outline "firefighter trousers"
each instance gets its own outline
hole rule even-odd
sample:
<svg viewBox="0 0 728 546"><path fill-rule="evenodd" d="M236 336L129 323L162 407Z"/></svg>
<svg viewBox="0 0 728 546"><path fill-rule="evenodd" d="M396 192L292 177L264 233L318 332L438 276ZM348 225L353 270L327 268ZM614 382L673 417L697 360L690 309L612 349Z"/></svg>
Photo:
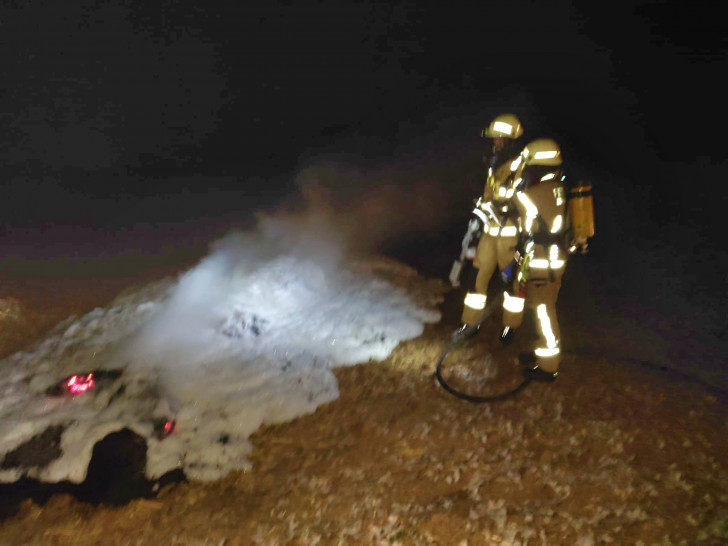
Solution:
<svg viewBox="0 0 728 546"><path fill-rule="evenodd" d="M552 279L530 279L526 286L524 297L514 296L506 292L504 300L503 325L513 328L518 328L522 323L524 307L531 309L535 312L535 319L538 336L531 348L535 352L537 366L547 372L554 372L558 371L561 358L560 351L560 331L556 309L556 304L561 285L561 271ZM514 292L519 289L514 286Z"/></svg>
<svg viewBox="0 0 728 546"><path fill-rule="evenodd" d="M495 236L484 233L479 242L473 264L478 270L474 289L466 294L461 319L462 324L473 325L477 323L486 304L488 285L492 276L498 267L501 271L508 266L513 258L517 241L517 236Z"/></svg>

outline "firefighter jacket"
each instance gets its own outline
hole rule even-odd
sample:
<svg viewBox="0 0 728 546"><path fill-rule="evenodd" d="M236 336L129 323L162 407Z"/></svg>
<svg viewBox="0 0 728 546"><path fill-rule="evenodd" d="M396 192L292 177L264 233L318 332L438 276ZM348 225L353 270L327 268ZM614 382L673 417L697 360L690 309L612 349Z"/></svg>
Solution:
<svg viewBox="0 0 728 546"><path fill-rule="evenodd" d="M504 236L516 236L518 231L517 222L517 211L512 205L514 172L520 161L520 154L503 159L503 152L491 162L483 194L478 204L479 208L485 213L488 218L484 225L484 234L497 237Z"/></svg>
<svg viewBox="0 0 728 546"><path fill-rule="evenodd" d="M567 254L566 229L566 192L561 168L557 166L527 166L521 172L514 189L514 202L518 212L518 223L521 233L519 252L522 262L517 280L524 284L531 281L552 281L560 280L566 263Z"/></svg>

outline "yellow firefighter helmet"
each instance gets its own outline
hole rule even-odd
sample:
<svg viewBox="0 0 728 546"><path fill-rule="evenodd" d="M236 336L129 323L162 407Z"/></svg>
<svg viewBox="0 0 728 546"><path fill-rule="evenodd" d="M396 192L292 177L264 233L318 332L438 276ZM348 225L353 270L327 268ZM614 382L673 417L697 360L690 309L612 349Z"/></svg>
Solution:
<svg viewBox="0 0 728 546"><path fill-rule="evenodd" d="M481 135L486 138L504 138L515 139L520 137L524 133L523 128L518 117L513 114L506 113L499 115L492 121L488 127L482 130Z"/></svg>
<svg viewBox="0 0 728 546"><path fill-rule="evenodd" d="M534 165L557 166L562 164L562 157L560 148L554 140L547 138L532 140L523 150L522 154L525 165Z"/></svg>

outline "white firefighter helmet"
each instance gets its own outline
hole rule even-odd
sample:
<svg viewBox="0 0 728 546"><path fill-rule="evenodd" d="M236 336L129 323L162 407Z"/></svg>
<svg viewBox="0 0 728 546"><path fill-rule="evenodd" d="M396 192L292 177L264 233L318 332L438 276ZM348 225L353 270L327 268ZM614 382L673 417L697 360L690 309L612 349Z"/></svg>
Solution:
<svg viewBox="0 0 728 546"><path fill-rule="evenodd" d="M506 113L497 116L490 124L487 128L483 129L481 135L486 138L504 138L515 139L520 137L524 131L519 119L514 114Z"/></svg>
<svg viewBox="0 0 728 546"><path fill-rule="evenodd" d="M534 165L557 166L562 164L562 157L560 147L554 140L547 138L542 138L531 141L524 149L522 154L525 165Z"/></svg>

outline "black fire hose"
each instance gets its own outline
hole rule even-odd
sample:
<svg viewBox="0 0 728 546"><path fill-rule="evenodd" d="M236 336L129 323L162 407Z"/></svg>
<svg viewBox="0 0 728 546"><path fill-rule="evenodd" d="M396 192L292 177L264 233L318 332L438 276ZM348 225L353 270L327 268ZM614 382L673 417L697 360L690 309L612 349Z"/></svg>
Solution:
<svg viewBox="0 0 728 546"><path fill-rule="evenodd" d="M478 396L472 395L459 391L447 383L442 376L441 370L443 362L450 351L461 344L467 338L463 337L450 342L445 348L438 359L435 374L436 377L441 386L449 393L456 397L472 403L480 403L500 401L513 397L521 391L530 383L531 379L526 377L518 386L506 392L490 396ZM504 296L501 295L493 298L485 308L474 327L480 326L484 321L488 319L495 309L499 306Z"/></svg>

